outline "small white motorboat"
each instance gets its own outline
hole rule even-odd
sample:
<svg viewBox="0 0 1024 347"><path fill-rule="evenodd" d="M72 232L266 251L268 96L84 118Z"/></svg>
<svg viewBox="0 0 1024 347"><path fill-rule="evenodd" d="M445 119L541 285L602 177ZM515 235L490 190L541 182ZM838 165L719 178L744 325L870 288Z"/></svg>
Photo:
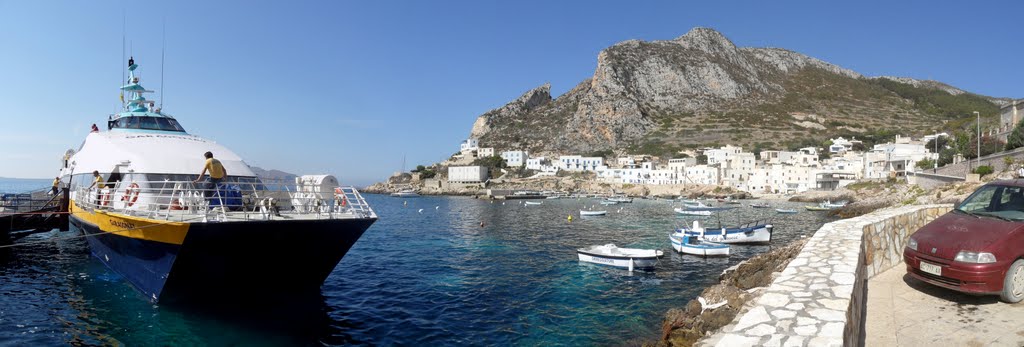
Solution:
<svg viewBox="0 0 1024 347"><path fill-rule="evenodd" d="M525 204L526 206L530 206L541 205L544 203L542 202L538 202L526 201Z"/></svg>
<svg viewBox="0 0 1024 347"><path fill-rule="evenodd" d="M664 256L661 250L644 249L620 248L613 244L607 244L605 245L597 245L578 249L577 253L580 261L625 268L628 268L631 272L634 268L641 269L647 269L654 268L658 261L659 257Z"/></svg>
<svg viewBox="0 0 1024 347"><path fill-rule="evenodd" d="M769 204L765 203L752 203L751 202L750 207L755 208L769 208L770 206Z"/></svg>
<svg viewBox="0 0 1024 347"><path fill-rule="evenodd" d="M759 244L767 243L771 241L773 229L773 225L760 221L750 222L739 227L714 229L701 227L698 221L694 221L693 226L689 228L684 227L676 231L691 236L696 236L703 240L717 243L736 244L750 243Z"/></svg>
<svg viewBox="0 0 1024 347"><path fill-rule="evenodd" d="M620 197L612 197L607 199L607 201L609 201L619 203L632 203L634 199L623 196L618 196Z"/></svg>
<svg viewBox="0 0 1024 347"><path fill-rule="evenodd" d="M706 205L700 202L694 204L684 203L683 205L685 210L696 211L718 211L734 209L736 207L717 207Z"/></svg>
<svg viewBox="0 0 1024 347"><path fill-rule="evenodd" d="M798 211L794 209L775 209L776 212L780 214L793 214L798 213Z"/></svg>
<svg viewBox="0 0 1024 347"><path fill-rule="evenodd" d="M607 200L605 200L600 202L601 205L605 205L606 206L619 204L619 202L615 201Z"/></svg>
<svg viewBox="0 0 1024 347"><path fill-rule="evenodd" d="M395 197L417 197L421 196L415 191L410 189L405 189L407 190L404 190L392 193L390 196Z"/></svg>
<svg viewBox="0 0 1024 347"><path fill-rule="evenodd" d="M603 210L580 210L580 215L583 216L602 216L607 214L607 211Z"/></svg>
<svg viewBox="0 0 1024 347"><path fill-rule="evenodd" d="M675 208L674 211L679 214L683 215L694 216L710 216L712 215L712 211L702 211L690 210L679 208Z"/></svg>
<svg viewBox="0 0 1024 347"><path fill-rule="evenodd" d="M669 235L672 246L676 251L681 253L702 256L729 256L729 246L724 244L717 243L704 240L698 235L689 235L685 233L677 231Z"/></svg>

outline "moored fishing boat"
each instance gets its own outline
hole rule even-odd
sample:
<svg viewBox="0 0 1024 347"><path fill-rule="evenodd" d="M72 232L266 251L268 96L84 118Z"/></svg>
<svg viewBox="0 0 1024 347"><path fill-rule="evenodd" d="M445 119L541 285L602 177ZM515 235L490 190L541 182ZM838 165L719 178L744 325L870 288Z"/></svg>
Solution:
<svg viewBox="0 0 1024 347"><path fill-rule="evenodd" d="M762 221L749 222L737 227L726 227L718 229L707 228L700 226L699 222L694 221L693 226L680 228L675 232L684 233L690 236L696 236L704 240L717 243L734 244L761 244L770 242L774 228L772 224Z"/></svg>
<svg viewBox="0 0 1024 347"><path fill-rule="evenodd" d="M752 203L751 202L750 207L755 208L770 208L771 206L767 203Z"/></svg>
<svg viewBox="0 0 1024 347"><path fill-rule="evenodd" d="M794 209L775 209L776 212L780 214L794 214L798 213L798 211Z"/></svg>
<svg viewBox="0 0 1024 347"><path fill-rule="evenodd" d="M644 249L620 248L613 244L607 244L605 245L597 245L585 248L581 248L577 250L577 254L580 261L612 266L616 267L627 268L631 271L635 268L640 269L647 269L654 268L658 261L659 257L664 256L661 250Z"/></svg>
<svg viewBox="0 0 1024 347"><path fill-rule="evenodd" d="M144 90L135 74L138 65L130 58L128 82L120 89L131 97L124 105L123 111L108 118L107 131L93 130L77 150L67 150L61 173L62 181L70 182L70 223L85 235L92 254L153 302L204 298L227 299L316 292L347 252L378 217L355 188L341 186L331 175L307 175L290 182L273 182L260 179L236 153L214 141L187 133L177 120L143 97ZM206 162L212 178L216 170L222 177L206 184L193 180L204 167L204 152L211 154Z"/></svg>
<svg viewBox="0 0 1024 347"><path fill-rule="evenodd" d="M542 205L543 203L544 202L540 202L526 201L525 204L527 206L531 206Z"/></svg>
<svg viewBox="0 0 1024 347"><path fill-rule="evenodd" d="M607 214L607 210L580 210L580 215L583 216L602 216Z"/></svg>
<svg viewBox="0 0 1024 347"><path fill-rule="evenodd" d="M729 256L729 245L706 241L699 235L691 235L677 230L669 235L670 242L674 250L681 253L702 256ZM697 221L694 221L694 228L698 227Z"/></svg>

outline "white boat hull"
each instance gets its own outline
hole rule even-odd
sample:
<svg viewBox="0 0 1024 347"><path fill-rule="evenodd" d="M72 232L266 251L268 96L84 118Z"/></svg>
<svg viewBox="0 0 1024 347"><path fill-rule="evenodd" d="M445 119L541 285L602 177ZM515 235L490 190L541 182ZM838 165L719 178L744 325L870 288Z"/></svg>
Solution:
<svg viewBox="0 0 1024 347"><path fill-rule="evenodd" d="M657 263L657 257L646 258L616 258L586 254L578 252L578 257L580 261L617 267L624 268L629 268L629 261L632 259L633 263L633 268L638 269L645 269L654 268Z"/></svg>
<svg viewBox="0 0 1024 347"><path fill-rule="evenodd" d="M724 245L699 240L697 244L691 244L684 242L682 236L678 233L669 236L673 249L681 253L702 256L729 256L729 247Z"/></svg>
<svg viewBox="0 0 1024 347"><path fill-rule="evenodd" d="M602 216L607 214L607 211L590 211L580 210L580 215L583 216Z"/></svg>
<svg viewBox="0 0 1024 347"><path fill-rule="evenodd" d="M679 214L681 215L698 216L708 216L712 215L712 211L696 211L683 209L679 208L675 208L674 211Z"/></svg>
<svg viewBox="0 0 1024 347"><path fill-rule="evenodd" d="M582 248L577 250L577 254L580 261L631 269L645 269L654 268L658 261L658 257L662 256L663 252L659 250L619 248L612 244L600 246L592 246L588 248Z"/></svg>

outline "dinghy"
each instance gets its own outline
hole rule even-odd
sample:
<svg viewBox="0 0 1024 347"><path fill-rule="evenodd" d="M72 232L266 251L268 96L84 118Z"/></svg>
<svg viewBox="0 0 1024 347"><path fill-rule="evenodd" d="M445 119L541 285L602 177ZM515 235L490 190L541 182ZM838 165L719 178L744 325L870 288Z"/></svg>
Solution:
<svg viewBox="0 0 1024 347"><path fill-rule="evenodd" d="M696 220L691 228L684 227L676 231L691 236L695 236L699 237L703 240L717 243L736 244L761 244L770 242L773 230L773 225L760 221L750 222L739 227L714 229L701 227Z"/></svg>
<svg viewBox="0 0 1024 347"><path fill-rule="evenodd" d="M750 204L750 207L755 208L769 208L770 206L769 204L765 203L754 203Z"/></svg>
<svg viewBox="0 0 1024 347"><path fill-rule="evenodd" d="M597 245L578 249L577 253L580 261L617 267L628 268L631 272L634 268L643 269L647 269L654 268L657 263L659 257L663 256L663 252L659 250L645 249L619 248L613 244L608 244L604 245Z"/></svg>
<svg viewBox="0 0 1024 347"><path fill-rule="evenodd" d="M817 206L805 206L806 209L810 211L827 211L847 206L845 202L836 203L832 203L829 199L824 202L822 202Z"/></svg>
<svg viewBox="0 0 1024 347"><path fill-rule="evenodd" d="M607 214L607 211L603 210L597 211L599 210L590 210L592 211L584 210L580 210L580 215L583 216L602 216Z"/></svg>
<svg viewBox="0 0 1024 347"><path fill-rule="evenodd" d="M712 215L712 211L700 211L688 210L680 208L675 208L674 211L679 214L683 215L696 216L708 216Z"/></svg>
<svg viewBox="0 0 1024 347"><path fill-rule="evenodd" d="M689 235L685 233L677 231L669 235L672 246L676 251L681 253L702 256L729 256L729 246L727 245L703 240L700 235ZM698 227L698 222L694 221L694 228Z"/></svg>
<svg viewBox="0 0 1024 347"><path fill-rule="evenodd" d="M619 203L620 202L615 201L605 200L600 202L601 205L609 206L610 205L615 205Z"/></svg>
<svg viewBox="0 0 1024 347"><path fill-rule="evenodd" d="M775 209L776 212L782 214L793 214L798 213L798 211L794 209Z"/></svg>
<svg viewBox="0 0 1024 347"><path fill-rule="evenodd" d="M526 201L525 204L526 205L528 206L541 205L544 203L542 202L538 202Z"/></svg>

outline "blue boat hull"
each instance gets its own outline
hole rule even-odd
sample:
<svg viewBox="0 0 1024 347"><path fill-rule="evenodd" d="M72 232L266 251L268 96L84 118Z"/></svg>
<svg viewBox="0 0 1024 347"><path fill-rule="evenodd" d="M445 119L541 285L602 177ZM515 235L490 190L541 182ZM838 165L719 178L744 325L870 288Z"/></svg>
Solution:
<svg viewBox="0 0 1024 347"><path fill-rule="evenodd" d="M96 226L84 221L73 219L74 224L86 233L93 255L108 267L120 274L148 298L154 301L189 301L199 299L242 299L254 297L283 296L306 293L318 293L321 286L342 258L376 219L365 219L197 223L191 224L183 243L178 245L102 233Z"/></svg>

